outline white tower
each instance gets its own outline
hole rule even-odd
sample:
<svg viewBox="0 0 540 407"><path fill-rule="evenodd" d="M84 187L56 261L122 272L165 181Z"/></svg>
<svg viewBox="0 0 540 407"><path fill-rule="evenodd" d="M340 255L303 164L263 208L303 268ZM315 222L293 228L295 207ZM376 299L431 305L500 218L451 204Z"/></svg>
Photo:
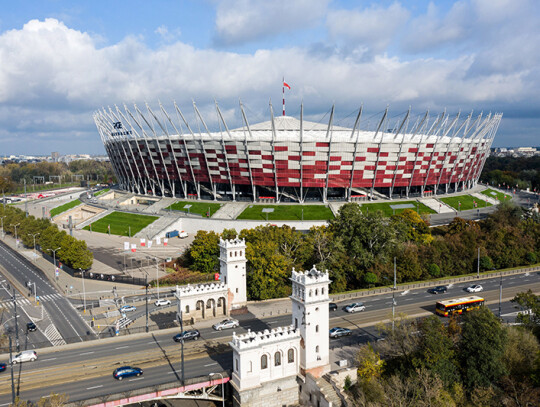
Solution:
<svg viewBox="0 0 540 407"><path fill-rule="evenodd" d="M234 240L224 240L220 238L219 249L220 247L220 267L221 281L225 283L229 291L228 297L229 311L245 307L247 303L246 272L246 263L245 250L246 248L245 239L240 240L237 236Z"/></svg>
<svg viewBox="0 0 540 407"><path fill-rule="evenodd" d="M293 267L292 274L292 293L291 298L293 305L292 310L293 326L299 328L301 337L300 348L300 370L302 375L309 373L316 377L320 377L330 369L329 352L329 300L328 291L330 282L328 272L318 271L314 266L311 270L303 272L296 272Z"/></svg>

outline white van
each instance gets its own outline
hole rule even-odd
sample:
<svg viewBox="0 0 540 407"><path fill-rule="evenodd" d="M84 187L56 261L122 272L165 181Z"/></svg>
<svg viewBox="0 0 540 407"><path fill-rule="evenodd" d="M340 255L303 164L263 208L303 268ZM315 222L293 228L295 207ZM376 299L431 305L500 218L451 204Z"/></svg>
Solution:
<svg viewBox="0 0 540 407"><path fill-rule="evenodd" d="M25 350L18 354L13 357L9 362L13 364L37 360L37 354L35 351L31 350Z"/></svg>
<svg viewBox="0 0 540 407"><path fill-rule="evenodd" d="M188 237L188 233L184 231L180 231L178 237L181 238L186 238Z"/></svg>

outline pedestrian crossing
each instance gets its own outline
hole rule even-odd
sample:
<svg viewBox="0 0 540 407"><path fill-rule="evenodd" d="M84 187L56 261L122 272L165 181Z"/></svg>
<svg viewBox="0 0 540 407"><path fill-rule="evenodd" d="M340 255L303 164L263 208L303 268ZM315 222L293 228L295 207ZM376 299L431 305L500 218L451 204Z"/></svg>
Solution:
<svg viewBox="0 0 540 407"><path fill-rule="evenodd" d="M47 338L52 344L54 346L58 346L65 345L66 343L55 326L51 324L44 330L44 334Z"/></svg>
<svg viewBox="0 0 540 407"><path fill-rule="evenodd" d="M52 294L43 296L39 296L39 301L40 303L49 301L53 301L58 300L64 298L62 295L57 293L58 294ZM30 304L34 305L33 297L32 300L22 297L17 297L16 302L18 306L30 305ZM14 303L12 299L0 301L0 308L6 308L10 309L14 308Z"/></svg>

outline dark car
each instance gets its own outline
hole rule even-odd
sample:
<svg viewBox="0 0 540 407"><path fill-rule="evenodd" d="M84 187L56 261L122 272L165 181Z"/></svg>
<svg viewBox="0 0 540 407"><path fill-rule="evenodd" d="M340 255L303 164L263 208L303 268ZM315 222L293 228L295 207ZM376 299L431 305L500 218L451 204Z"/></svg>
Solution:
<svg viewBox="0 0 540 407"><path fill-rule="evenodd" d="M0 363L0 372L2 372L6 370L7 366L8 365L4 363Z"/></svg>
<svg viewBox="0 0 540 407"><path fill-rule="evenodd" d="M333 302L329 303L329 311L335 311L339 308L338 307L336 303L331 303Z"/></svg>
<svg viewBox="0 0 540 407"><path fill-rule="evenodd" d="M29 332L33 332L37 330L37 326L32 322L28 322L26 326L27 326L27 331Z"/></svg>
<svg viewBox="0 0 540 407"><path fill-rule="evenodd" d="M199 331L195 329L196 330L190 330L177 334L173 337L174 342L179 342L183 339L184 341L189 340L196 340L200 337L200 333Z"/></svg>
<svg viewBox="0 0 540 407"><path fill-rule="evenodd" d="M330 329L329 333L330 337L331 338L337 338L343 336L347 336L351 335L352 331L350 329L338 327L337 327Z"/></svg>
<svg viewBox="0 0 540 407"><path fill-rule="evenodd" d="M113 375L114 378L118 380L122 380L124 378L135 376L139 376L143 374L143 370L139 368L135 367L125 366L124 367L120 367L114 370Z"/></svg>
<svg viewBox="0 0 540 407"><path fill-rule="evenodd" d="M445 286L437 286L428 290L429 293L433 294L437 294L446 293L447 291L447 287Z"/></svg>

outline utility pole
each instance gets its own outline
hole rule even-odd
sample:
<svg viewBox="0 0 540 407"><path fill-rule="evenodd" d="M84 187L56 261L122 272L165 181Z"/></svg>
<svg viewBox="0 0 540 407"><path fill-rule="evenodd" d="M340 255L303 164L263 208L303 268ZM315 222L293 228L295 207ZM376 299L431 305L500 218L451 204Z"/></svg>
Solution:
<svg viewBox="0 0 540 407"><path fill-rule="evenodd" d="M28 233L28 235L33 237L34 249L34 262L35 262L37 258L36 247L36 242L35 240L37 235L40 235L40 232L34 234Z"/></svg>
<svg viewBox="0 0 540 407"><path fill-rule="evenodd" d="M26 180L24 177L23 182L24 180L24 188L25 204L25 217L28 217L27 201L26 186Z"/></svg>
<svg viewBox="0 0 540 407"><path fill-rule="evenodd" d="M395 306L397 305L395 299L395 291L397 287L396 284L396 279L397 281L396 274L396 257L394 257L394 285L392 293L392 333L394 332L394 328L395 322L394 324L395 312Z"/></svg>
<svg viewBox="0 0 540 407"><path fill-rule="evenodd" d="M12 297L14 305L15 321L16 344L17 352L20 352L19 336L18 329L17 310L16 295L15 288L13 288L13 297Z"/></svg>
<svg viewBox="0 0 540 407"><path fill-rule="evenodd" d="M146 290L146 294L145 298L146 304L146 332L149 332L149 327L148 322L149 324L148 307L148 276L146 276L145 284Z"/></svg>
<svg viewBox="0 0 540 407"><path fill-rule="evenodd" d="M502 295L502 288L503 280L501 275L500 280L499 298L499 307L498 312L499 320L501 317L501 313Z"/></svg>
<svg viewBox="0 0 540 407"><path fill-rule="evenodd" d="M158 276L159 270L159 266L157 257L155 258L156 262L156 275L157 293L157 298L159 301L159 274Z"/></svg>
<svg viewBox="0 0 540 407"><path fill-rule="evenodd" d="M184 339L182 335L181 336L180 340L181 344L181 378L182 386L183 386L185 382L184 369ZM184 332L183 327L183 321L181 305L180 299L178 297L177 310L177 316L179 321L180 327L180 331L181 335Z"/></svg>
<svg viewBox="0 0 540 407"><path fill-rule="evenodd" d="M478 247L478 251L477 268L477 279L479 279L480 265L480 247Z"/></svg>
<svg viewBox="0 0 540 407"><path fill-rule="evenodd" d="M394 257L394 284L393 289L396 290L397 288L396 270L396 257Z"/></svg>
<svg viewBox="0 0 540 407"><path fill-rule="evenodd" d="M10 334L9 339L9 344L10 360L11 380L12 400L12 405L15 405L15 393L13 364L12 359L12 339Z"/></svg>

